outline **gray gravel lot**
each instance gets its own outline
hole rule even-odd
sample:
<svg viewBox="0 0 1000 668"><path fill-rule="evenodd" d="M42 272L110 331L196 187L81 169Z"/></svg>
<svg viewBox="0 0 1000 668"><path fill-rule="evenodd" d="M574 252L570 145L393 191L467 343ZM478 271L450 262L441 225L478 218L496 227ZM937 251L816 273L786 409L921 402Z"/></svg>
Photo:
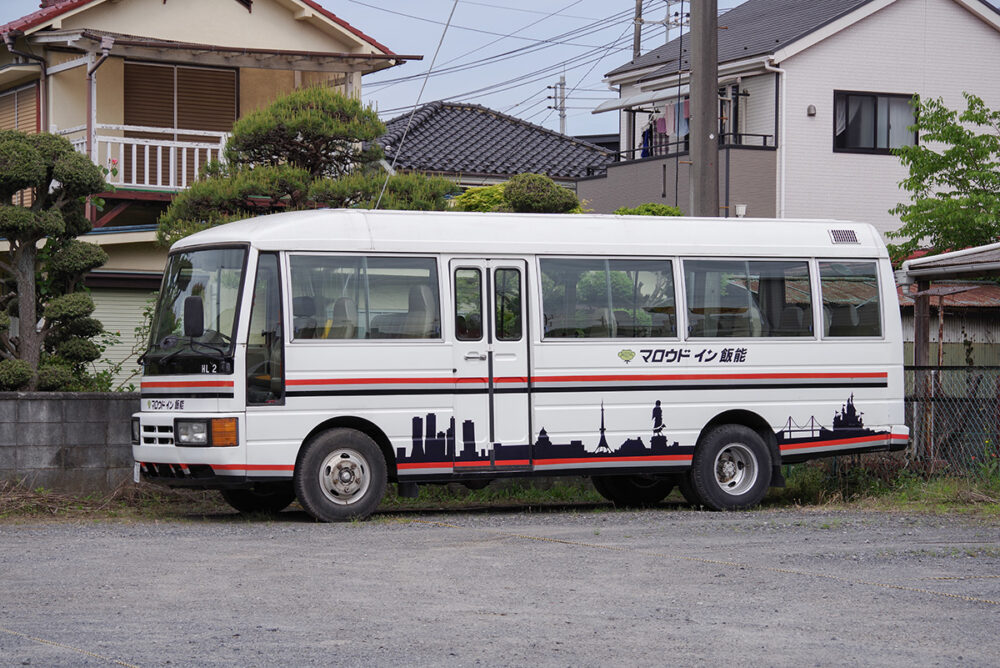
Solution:
<svg viewBox="0 0 1000 668"><path fill-rule="evenodd" d="M272 521L225 515L179 522L0 525L0 665L70 666L85 665L331 665L532 665L555 666L727 664L760 666L895 665L996 666L1000 661L1000 529L995 522L897 514L776 510L723 514L665 508L636 512L602 510L504 513L393 514L362 523L323 526L292 510Z"/></svg>

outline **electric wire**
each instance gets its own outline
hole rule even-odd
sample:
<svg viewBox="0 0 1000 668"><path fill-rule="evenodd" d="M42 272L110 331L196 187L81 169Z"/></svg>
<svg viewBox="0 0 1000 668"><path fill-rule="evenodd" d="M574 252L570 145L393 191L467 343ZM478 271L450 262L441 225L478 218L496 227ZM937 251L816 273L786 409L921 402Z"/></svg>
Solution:
<svg viewBox="0 0 1000 668"><path fill-rule="evenodd" d="M418 107L427 82L427 77L424 82L413 105L413 108L397 147L390 167L387 171L385 180L374 207L373 208L377 210L386 189L389 179L393 173L414 115ZM436 48L427 72L428 77L433 68L439 53L452 18L458 5L458 0L454 0L451 11Z"/></svg>

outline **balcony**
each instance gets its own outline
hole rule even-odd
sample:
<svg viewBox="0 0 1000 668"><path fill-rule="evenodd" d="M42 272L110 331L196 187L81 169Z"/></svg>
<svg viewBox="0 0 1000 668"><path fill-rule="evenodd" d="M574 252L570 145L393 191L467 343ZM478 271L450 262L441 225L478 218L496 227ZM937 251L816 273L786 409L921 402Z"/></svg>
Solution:
<svg viewBox="0 0 1000 668"><path fill-rule="evenodd" d="M186 189L196 180L201 169L208 161L223 161L223 151L229 135L223 132L188 130L127 125L96 124L91 157L95 164L108 169L107 182L116 188L156 191L168 193ZM86 127L76 127L58 133L68 138L79 153L86 153Z"/></svg>

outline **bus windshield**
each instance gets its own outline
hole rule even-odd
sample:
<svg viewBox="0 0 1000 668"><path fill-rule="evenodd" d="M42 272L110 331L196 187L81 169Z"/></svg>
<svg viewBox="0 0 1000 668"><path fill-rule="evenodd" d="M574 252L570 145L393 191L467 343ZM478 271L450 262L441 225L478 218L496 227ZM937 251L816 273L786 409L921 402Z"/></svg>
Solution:
<svg viewBox="0 0 1000 668"><path fill-rule="evenodd" d="M149 375L187 373L232 373L233 340L247 251L245 247L190 250L170 255L151 327L149 347L144 357L145 373ZM197 317L199 309L202 317Z"/></svg>

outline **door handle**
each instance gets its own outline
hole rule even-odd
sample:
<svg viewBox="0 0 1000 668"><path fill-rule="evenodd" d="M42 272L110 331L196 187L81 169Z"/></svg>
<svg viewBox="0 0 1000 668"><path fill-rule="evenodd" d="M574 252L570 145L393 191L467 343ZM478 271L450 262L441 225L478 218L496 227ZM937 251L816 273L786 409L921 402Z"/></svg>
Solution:
<svg viewBox="0 0 1000 668"><path fill-rule="evenodd" d="M469 352L463 357L467 361L483 361L487 360L487 353Z"/></svg>

